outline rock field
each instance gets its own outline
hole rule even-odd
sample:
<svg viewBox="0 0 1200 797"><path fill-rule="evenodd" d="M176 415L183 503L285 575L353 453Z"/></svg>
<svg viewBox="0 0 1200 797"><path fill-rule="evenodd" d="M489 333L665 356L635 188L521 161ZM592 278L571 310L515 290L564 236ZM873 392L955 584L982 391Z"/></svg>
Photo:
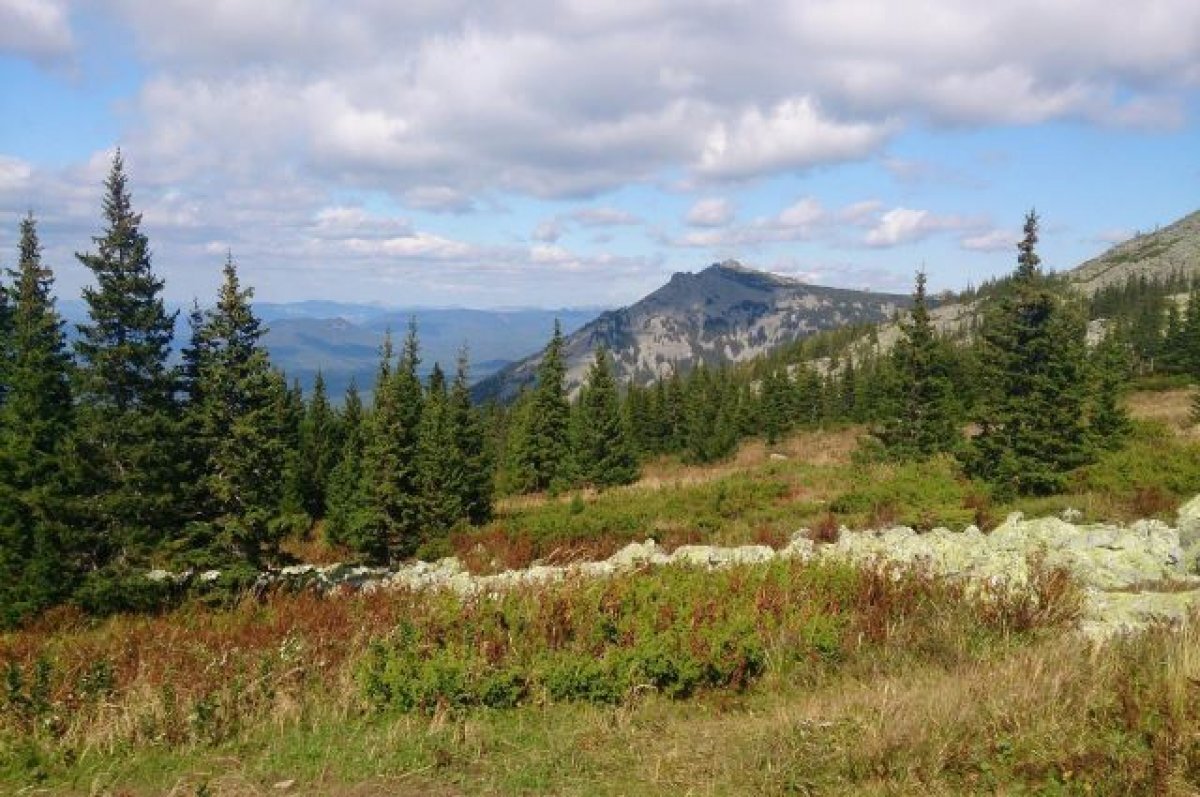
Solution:
<svg viewBox="0 0 1200 797"><path fill-rule="evenodd" d="M940 528L922 534L904 526L872 531L841 530L836 543L815 544L803 528L779 551L760 545L725 547L691 545L678 548L669 554L652 540L630 544L606 560L559 566L540 565L488 575L472 575L454 557L431 563L419 562L390 569L339 564L323 567L300 565L262 573L258 585L335 591L406 589L445 589L466 596L573 578L600 578L640 568L671 565L713 568L764 563L777 558L821 559L925 568L937 574L1003 588L1022 589L1028 582L1031 561L1069 569L1084 587L1086 599L1080 630L1094 639L1134 631L1152 622L1184 623L1192 608L1200 605L1200 495L1181 507L1174 528L1158 521L1139 521L1128 526L1072 523L1070 510L1062 516L1025 520L1018 512L988 534L972 526L958 532ZM156 571L151 578L177 577ZM211 571L199 577L213 579Z"/></svg>

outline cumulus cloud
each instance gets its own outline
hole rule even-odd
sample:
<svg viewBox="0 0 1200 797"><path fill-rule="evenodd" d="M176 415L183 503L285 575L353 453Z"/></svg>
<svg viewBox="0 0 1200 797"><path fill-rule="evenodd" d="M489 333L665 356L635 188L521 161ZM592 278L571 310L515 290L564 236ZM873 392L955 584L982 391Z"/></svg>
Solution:
<svg viewBox="0 0 1200 797"><path fill-rule="evenodd" d="M1002 229L989 229L961 237L960 244L965 250L984 252L994 252L1011 251L1022 236L1014 230Z"/></svg>
<svg viewBox="0 0 1200 797"><path fill-rule="evenodd" d="M975 222L954 215L942 216L923 209L914 209L903 207L896 207L882 214L875 225L865 234L864 241L870 247L890 247L921 240L935 233L950 230L962 229L973 226Z"/></svg>
<svg viewBox="0 0 1200 797"><path fill-rule="evenodd" d="M668 242L676 246L731 252L741 247L756 247L764 244L808 240L830 231L845 210L830 212L823 204L813 197L803 197L772 216L759 217L740 225L712 226L708 229L694 230Z"/></svg>
<svg viewBox="0 0 1200 797"><path fill-rule="evenodd" d="M73 49L73 40L65 2L61 0L0 0L0 53L10 53L44 63L67 56Z"/></svg>
<svg viewBox="0 0 1200 797"><path fill-rule="evenodd" d="M418 277L417 259L439 269L476 260L519 271L534 258L530 247L498 250L437 232L367 218L361 232L321 228L323 210L354 207L355 197L380 196L409 211L465 214L509 193L602 204L613 189L675 181L717 193L716 185L884 156L892 136L911 127L1023 125L1053 120L1157 128L1183 123L1200 81L1200 5L1193 0L1144 0L1134 14L1122 0L1069 0L981 4L970 0L921 0L898 16L893 0L763 2L753 9L723 0L594 3L583 0L468 0L346 3L335 0L95 0L0 0L0 52L46 62L75 50L71 14L103 14L122 35L147 75L136 96L122 101L120 137L130 155L136 192L165 261L206 273L211 246L228 244L279 269L330 269L344 255L350 268L383 268L377 256L401 257ZM682 245L715 248L840 236L882 247L954 230L967 248L992 246L988 226L870 201L837 209L802 204L741 224L715 200L689 210ZM104 154L96 160L45 174L12 157L0 160L0 194L7 208L47 207L46 232L73 230L75 248L95 229ZM634 224L597 204L581 217L565 209L534 230L506 230L504 240L531 238L530 244L557 244L586 226L593 239L615 224ZM883 163L908 182L945 177L894 159ZM603 265L575 256L590 275Z"/></svg>
<svg viewBox="0 0 1200 797"><path fill-rule="evenodd" d="M731 201L724 198L711 197L697 200L686 214L685 221L689 226L698 227L720 227L729 224L735 216L735 209Z"/></svg>
<svg viewBox="0 0 1200 797"><path fill-rule="evenodd" d="M766 114L757 107L746 109L733 125L717 122L708 134L695 171L702 176L719 179L739 179L781 170L802 170L816 165L862 158L874 151L882 144L892 126L888 123L842 122L827 117L809 96L782 101Z"/></svg>
<svg viewBox="0 0 1200 797"><path fill-rule="evenodd" d="M571 218L580 224L587 227L604 227L638 225L643 221L636 215L626 210L610 207L591 207L577 210L571 214Z"/></svg>

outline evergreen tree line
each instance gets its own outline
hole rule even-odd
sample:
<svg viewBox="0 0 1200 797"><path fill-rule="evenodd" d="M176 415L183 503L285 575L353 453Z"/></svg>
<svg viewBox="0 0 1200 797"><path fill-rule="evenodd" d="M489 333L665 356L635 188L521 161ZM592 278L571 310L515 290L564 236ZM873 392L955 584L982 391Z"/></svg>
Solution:
<svg viewBox="0 0 1200 797"><path fill-rule="evenodd" d="M161 584L145 577L147 567L218 569L250 577L258 568L281 560L280 541L322 522L328 540L373 563L444 552L450 530L490 519L494 494L608 487L633 482L646 459L667 454L700 464L729 456L746 437L763 436L771 444L794 430L866 423L882 456L913 460L947 453L1003 493L1044 494L1061 488L1065 474L1119 441L1129 426L1118 399L1130 373L1200 373L1200 288L1176 276L1160 284L1138 278L1098 293L1089 303L1070 298L1061 280L1043 273L1036 253L1037 217L1029 215L1014 274L985 288L983 317L964 338L948 339L934 329L922 274L896 343L884 354L875 327L848 328L818 335L747 365L698 368L621 390L608 352L598 350L573 401L568 397L563 337L557 324L538 365L536 382L509 407L473 407L465 351L449 378L437 364L423 381L417 329L410 325L397 353L390 335L385 341L369 407L353 385L339 408L332 405L320 376L307 399L272 363L262 342L264 331L230 255L214 306L189 313L191 335L177 364L170 359L175 316L166 310L118 152L104 186L104 231L78 259L94 276L84 295L89 314L70 348L31 215L21 222L18 261L0 293L0 623L12 623L64 600L96 612L152 606L162 599ZM1087 319L1103 313L1109 330L1097 347L1086 344ZM1182 310L1169 296L1191 291Z"/></svg>
<svg viewBox="0 0 1200 797"><path fill-rule="evenodd" d="M625 463L666 454L699 463L725 458L746 437L763 436L770 444L791 431L851 423L868 425L879 455L899 459L920 459L941 454L957 456L966 472L992 483L998 494L1046 494L1061 489L1067 473L1120 442L1130 425L1119 401L1129 377L1141 361L1200 375L1200 293L1193 291L1188 312L1179 317L1165 298L1185 285L1179 277L1157 285L1140 278L1098 294L1090 303L1071 295L1064 279L1043 273L1037 253L1038 219L1029 214L1015 272L978 290L983 315L963 334L949 338L934 328L924 274L918 274L912 308L899 323L900 339L883 354L876 327L839 330L813 337L749 365L718 368L698 367L685 376L676 373L647 387L630 386L621 398L607 388L608 420L602 435L586 388L572 409L564 396L560 336L547 348L534 390L521 396L501 424L501 489L520 492L607 483L595 469L596 452L618 452ZM1105 334L1096 346L1087 346L1088 317L1106 312ZM1162 308L1148 334L1145 306ZM606 368L607 356L600 352L596 367ZM632 478L633 467L617 470Z"/></svg>
<svg viewBox="0 0 1200 797"><path fill-rule="evenodd" d="M55 304L53 271L45 264L33 214L21 220L18 259L0 287L0 625L10 625L56 604L69 601L94 612L157 607L170 591L170 578L147 578L148 568L223 570L225 579L251 578L258 568L284 560L278 546L287 535L308 533L315 521L326 518L329 536L374 562L407 555L461 523L483 522L491 515L492 471L482 414L470 404L465 351L450 384L437 366L426 385L417 380L417 330L410 329L397 365L387 343L372 408L365 408L353 388L340 411L331 405L319 376L308 400L270 361L251 302L254 291L242 285L231 255L214 306L190 312L190 336L177 363L171 358L176 315L167 311L138 213L134 212L122 157L118 151L104 185L104 230L78 258L94 278L82 294L89 313L71 345Z"/></svg>

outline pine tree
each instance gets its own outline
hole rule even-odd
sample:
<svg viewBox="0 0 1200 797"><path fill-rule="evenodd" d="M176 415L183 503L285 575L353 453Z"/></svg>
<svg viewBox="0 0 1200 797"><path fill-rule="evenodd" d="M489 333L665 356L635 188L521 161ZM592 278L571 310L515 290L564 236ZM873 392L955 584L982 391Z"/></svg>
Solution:
<svg viewBox="0 0 1200 797"><path fill-rule="evenodd" d="M422 520L421 527L423 543L445 535L466 513L461 484L466 466L455 442L445 376L439 364L435 364L429 380L419 426L418 441L418 477L421 496Z"/></svg>
<svg viewBox="0 0 1200 797"><path fill-rule="evenodd" d="M252 288L242 288L231 256L222 268L224 277L215 308L207 314L198 332L199 370L198 403L192 425L200 430L204 459L202 484L213 512L217 543L224 552L236 554L255 564L274 552L278 535L276 527L289 445L285 417L280 408L287 403L287 387L282 375L273 369L261 340L265 331L251 308Z"/></svg>
<svg viewBox="0 0 1200 797"><path fill-rule="evenodd" d="M341 433L341 442L336 463L330 473L326 495L326 515L325 536L330 543L350 546L357 517L364 509L363 495L361 490L363 433L365 424L361 399L355 382L351 381L346 393L338 421Z"/></svg>
<svg viewBox="0 0 1200 797"><path fill-rule="evenodd" d="M353 534L356 549L377 561L382 561L393 555L403 557L413 554L420 543L423 503L418 467L419 453L419 428L423 403L422 388L417 372L419 361L419 342L415 324L411 322L395 373L391 369L392 350L389 338L382 354L370 426L365 441L362 465L362 488L365 504L365 513Z"/></svg>
<svg viewBox="0 0 1200 797"><path fill-rule="evenodd" d="M517 470L527 476L522 480L527 491L538 491L568 485L572 479L570 456L570 408L567 398L565 384L566 369L563 350L564 344L560 323L556 320L552 337L543 354L537 370L536 385L531 395L528 424L523 437L514 442Z"/></svg>
<svg viewBox="0 0 1200 797"><path fill-rule="evenodd" d="M968 464L971 472L992 482L1001 494L1049 494L1061 489L1066 472L1088 461L1089 449L1085 418L1086 369L1085 324L1081 312L1054 293L1040 271L1036 250L1038 222L1035 212L1026 217L1024 238L1019 245L1018 266L1009 292L996 299L986 314L981 333L981 358L985 381L978 421L980 431L973 441Z"/></svg>
<svg viewBox="0 0 1200 797"><path fill-rule="evenodd" d="M11 304L6 309L3 377L5 400L0 407L0 608L0 627L64 598L72 585L73 575L68 547L69 535L64 524L63 446L72 422L72 403L69 382L70 360L67 352L62 321L54 306L52 270L43 263L33 214L21 220L18 268L7 273L12 277Z"/></svg>
<svg viewBox="0 0 1200 797"><path fill-rule="evenodd" d="M92 567L99 567L115 559L127 561L144 557L176 523L178 485L174 370L168 366L175 314L167 313L161 295L164 283L152 271L147 237L140 231L141 214L133 213L123 159L117 151L107 180L103 207L108 229L95 239L96 252L76 256L91 271L96 283L83 289L90 320L80 326L75 348L79 363L77 393L79 416L75 445L81 460L80 486L91 494L84 503L91 512L85 521L93 531L88 549Z"/></svg>
<svg viewBox="0 0 1200 797"><path fill-rule="evenodd" d="M1121 400L1128 384L1130 365L1128 331L1120 328L1110 328L1091 354L1090 361L1092 377L1091 404L1089 415L1089 428L1094 444L1102 449L1116 449L1124 442L1133 427L1130 417Z"/></svg>
<svg viewBox="0 0 1200 797"><path fill-rule="evenodd" d="M338 454L338 434L336 418L328 400L323 374L318 370L314 383L312 397L307 403L300 431L300 444L299 470L303 508L311 518L326 517L326 495L327 485Z"/></svg>
<svg viewBox="0 0 1200 797"><path fill-rule="evenodd" d="M789 378L773 367L761 381L759 398L761 406L760 423L769 445L774 445L791 426L793 414L792 399L793 390Z"/></svg>
<svg viewBox="0 0 1200 797"><path fill-rule="evenodd" d="M449 418L454 449L463 469L455 483L461 506L466 518L473 524L482 524L491 519L493 508L493 489L494 467L486 439L485 424L478 410L472 405L470 397L468 360L467 351L463 348L458 357L455 377L451 385L448 402Z"/></svg>
<svg viewBox="0 0 1200 797"><path fill-rule="evenodd" d="M714 370L701 363L689 376L686 383L685 414L685 433L684 458L695 463L706 463L718 460L731 454L735 448L738 440L736 391L732 389L726 370Z"/></svg>
<svg viewBox="0 0 1200 797"><path fill-rule="evenodd" d="M902 338L892 350L893 377L888 402L889 416L874 434L893 456L903 459L923 459L942 452L953 451L961 440L958 411L954 399L954 386L949 375L949 355L943 342L939 340L929 316L926 293L926 275L920 271L917 275L913 305L907 321L901 324Z"/></svg>
<svg viewBox="0 0 1200 797"><path fill-rule="evenodd" d="M617 386L607 351L600 347L595 353L579 402L580 422L576 440L575 459L581 478L595 486L604 487L633 483L638 477L638 464L621 410Z"/></svg>

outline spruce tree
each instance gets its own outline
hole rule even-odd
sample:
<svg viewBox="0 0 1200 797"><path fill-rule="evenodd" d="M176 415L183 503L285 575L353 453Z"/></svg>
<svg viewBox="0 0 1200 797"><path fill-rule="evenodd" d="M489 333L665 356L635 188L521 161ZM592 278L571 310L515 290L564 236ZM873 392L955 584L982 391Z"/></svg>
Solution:
<svg viewBox="0 0 1200 797"><path fill-rule="evenodd" d="M605 348L598 348L587 376L584 389L579 399L580 421L575 458L580 477L594 486L605 487L632 483L638 476L638 465L625 420L622 415L617 385L613 376L609 356Z"/></svg>
<svg viewBox="0 0 1200 797"><path fill-rule="evenodd" d="M450 389L448 401L449 420L455 453L462 465L462 470L455 482L461 506L466 518L473 524L482 524L491 519L493 508L493 489L494 467L487 443L484 419L471 402L467 351L464 347L458 356L455 376Z"/></svg>
<svg viewBox="0 0 1200 797"><path fill-rule="evenodd" d="M299 471L303 508L311 518L322 518L326 516L326 495L327 485L338 455L338 432L335 414L328 400L323 374L318 370L314 383L312 396L307 403L300 430L299 451Z"/></svg>
<svg viewBox="0 0 1200 797"><path fill-rule="evenodd" d="M423 503L419 474L419 427L423 404L422 387L417 372L419 361L419 343L415 322L410 324L396 370L392 373L390 337L383 350L370 426L365 441L362 465L362 490L366 509L354 534L356 548L372 559L380 562L392 556L406 557L413 554L420 543Z"/></svg>
<svg viewBox="0 0 1200 797"><path fill-rule="evenodd" d="M362 402L355 382L351 381L346 393L338 421L342 438L337 460L330 473L326 495L326 510L325 538L332 544L351 546L357 516L365 509L361 488L362 476L362 453L364 425Z"/></svg>
<svg viewBox="0 0 1200 797"><path fill-rule="evenodd" d="M21 220L18 266L8 272L14 282L5 325L7 329L3 375L5 401L0 407L0 608L0 627L56 602L67 594L73 582L69 529L64 522L63 447L72 422L72 403L69 383L70 361L66 347L62 321L54 305L52 270L43 263L33 214Z"/></svg>
<svg viewBox="0 0 1200 797"><path fill-rule="evenodd" d="M79 338L76 342L78 419L76 447L81 460L80 489L90 493L83 502L90 516L83 520L92 530L88 554L94 568L112 561L139 561L160 541L177 520L178 485L174 370L168 366L175 314L166 312L162 297L163 282L153 273L147 237L140 231L141 215L133 211L123 160L118 150L106 181L103 208L107 226L103 234L94 238L96 252L76 255L96 281L82 291L90 320L78 326Z"/></svg>
<svg viewBox="0 0 1200 797"><path fill-rule="evenodd" d="M1009 290L996 299L985 314L980 343L984 382L978 421L979 433L973 440L968 463L971 472L991 482L1001 494L1050 494L1061 489L1067 472L1089 460L1089 450L1086 423L1086 325L1078 309L1056 294L1039 269L1040 261L1036 253L1038 218L1032 211L1025 220L1024 237L1018 246L1018 265Z"/></svg>
<svg viewBox="0 0 1200 797"><path fill-rule="evenodd" d="M422 516L421 527L422 543L445 535L466 513L461 485L466 465L456 445L444 373L436 362L428 383L418 431L418 478L420 487Z"/></svg>
<svg viewBox="0 0 1200 797"><path fill-rule="evenodd" d="M1130 365L1128 331L1122 328L1110 328L1091 353L1090 360L1092 378L1091 405L1089 415L1089 429L1094 444L1101 449L1116 449L1126 440L1132 428L1130 416L1121 401L1128 384Z"/></svg>
<svg viewBox="0 0 1200 797"><path fill-rule="evenodd" d="M556 319L553 334L538 365L536 383L530 398L528 425L523 438L518 440L515 450L517 470L525 475L524 486L528 491L538 491L569 485L572 479L572 468L570 460L570 407L567 399L565 383L566 369L564 357L564 343L560 323Z"/></svg>
<svg viewBox="0 0 1200 797"><path fill-rule="evenodd" d="M225 553L234 553L254 564L275 551L278 536L276 527L289 444L281 405L287 404L286 380L272 368L261 339L265 331L251 308L252 288L242 288L232 256L223 267L223 280L215 308L209 312L196 336L200 339L199 398L193 425L199 429L205 457L202 483L213 512L218 544Z"/></svg>
<svg viewBox="0 0 1200 797"><path fill-rule="evenodd" d="M901 459L923 459L941 452L953 451L960 442L959 414L954 397L955 390L949 374L950 355L943 342L939 339L929 316L926 292L926 274L918 271L913 303L907 320L901 324L902 337L892 350L892 370L887 400L889 416L874 433L891 455Z"/></svg>

